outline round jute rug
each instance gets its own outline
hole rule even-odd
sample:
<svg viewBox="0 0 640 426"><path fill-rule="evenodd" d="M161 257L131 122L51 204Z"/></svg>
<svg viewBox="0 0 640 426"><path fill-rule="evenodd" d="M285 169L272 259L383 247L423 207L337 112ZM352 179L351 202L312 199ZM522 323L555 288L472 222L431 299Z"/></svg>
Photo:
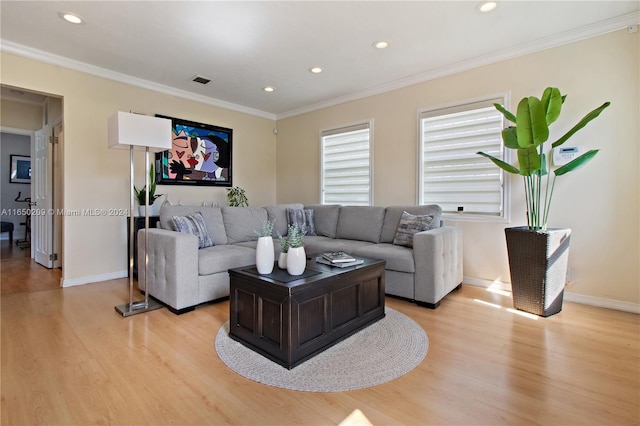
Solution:
<svg viewBox="0 0 640 426"><path fill-rule="evenodd" d="M292 390L316 392L338 392L365 388L381 384L396 379L418 366L428 351L428 339L424 330L414 321L404 314L387 307L385 318L369 326L290 370L285 368L248 348L228 336L229 322L225 323L218 332L215 341L215 347L219 357L232 370L248 379L268 385Z"/></svg>

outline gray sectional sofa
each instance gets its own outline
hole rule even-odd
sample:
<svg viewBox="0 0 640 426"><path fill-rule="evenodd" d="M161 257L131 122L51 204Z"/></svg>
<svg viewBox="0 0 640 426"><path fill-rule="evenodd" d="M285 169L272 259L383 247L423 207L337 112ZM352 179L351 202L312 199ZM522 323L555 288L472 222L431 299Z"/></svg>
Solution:
<svg viewBox="0 0 640 426"><path fill-rule="evenodd" d="M311 215L315 235L305 235L305 250L308 254L330 251L344 251L353 255L382 259L386 261L385 279L386 293L408 299L433 308L437 307L444 296L458 287L462 281L462 231L459 227L441 226L441 210L439 206L395 206L390 207L284 204L257 208L243 207L164 206L161 210L159 228L148 229L148 275L149 294L164 303L175 313L183 313L202 303L216 300L230 295L228 269L255 264L255 249L258 237L254 230L261 230L265 220L274 220L274 244L277 260L280 250L277 234L286 235L288 222L287 209L306 209ZM412 247L393 244L404 211L411 214L433 216L432 224L435 228L414 234ZM199 238L189 233L175 231L173 216L186 216L197 212L201 213L213 246L198 249ZM145 274L144 230L140 230L138 237L139 287L144 292Z"/></svg>

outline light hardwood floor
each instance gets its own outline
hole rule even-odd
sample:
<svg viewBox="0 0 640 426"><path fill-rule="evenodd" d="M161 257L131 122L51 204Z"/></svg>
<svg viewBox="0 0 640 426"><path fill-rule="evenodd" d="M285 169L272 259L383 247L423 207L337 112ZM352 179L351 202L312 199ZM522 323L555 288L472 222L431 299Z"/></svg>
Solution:
<svg viewBox="0 0 640 426"><path fill-rule="evenodd" d="M397 380L368 389L339 393L307 393L278 389L247 380L227 368L216 355L214 344L216 332L228 318L228 302L205 305L179 317L164 309L127 318L120 317L113 308L128 299L128 281L124 279L62 289L56 287L60 271L44 271L28 259L2 260L1 341L1 421L3 425L86 425L93 424L138 425L151 424L336 425L358 410L361 420L377 425L408 424L492 425L497 424L568 425L640 425L640 316L565 302L562 313L546 319L524 316L510 310L511 297L468 285L446 298L437 310L424 309L401 299L387 298L387 305L415 319L429 335L428 355L417 368Z"/></svg>

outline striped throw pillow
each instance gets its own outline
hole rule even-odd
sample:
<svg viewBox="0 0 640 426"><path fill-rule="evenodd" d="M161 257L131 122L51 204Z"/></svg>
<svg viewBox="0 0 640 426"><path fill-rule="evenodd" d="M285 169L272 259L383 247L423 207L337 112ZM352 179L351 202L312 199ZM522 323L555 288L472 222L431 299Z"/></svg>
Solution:
<svg viewBox="0 0 640 426"><path fill-rule="evenodd" d="M196 212L187 216L171 216L175 227L178 232L190 233L198 237L198 249L213 246L214 244L207 229L202 215L200 212Z"/></svg>

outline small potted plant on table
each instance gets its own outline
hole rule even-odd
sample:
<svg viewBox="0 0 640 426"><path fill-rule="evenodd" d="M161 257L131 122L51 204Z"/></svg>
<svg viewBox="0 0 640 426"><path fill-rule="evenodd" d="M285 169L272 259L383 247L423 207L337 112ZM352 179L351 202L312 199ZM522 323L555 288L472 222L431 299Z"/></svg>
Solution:
<svg viewBox="0 0 640 426"><path fill-rule="evenodd" d="M288 248L286 264L287 272L291 275L300 275L304 272L306 265L306 255L304 247L304 236L306 231L299 228L295 225L289 225L288 230L288 236L287 240L288 244Z"/></svg>
<svg viewBox="0 0 640 426"><path fill-rule="evenodd" d="M286 237L282 236L278 231L278 235L281 246L281 252L279 256L278 263L278 267L281 269L286 269L287 267L287 256L289 247L289 243Z"/></svg>
<svg viewBox="0 0 640 426"><path fill-rule="evenodd" d="M256 248L256 267L259 274L270 274L273 270L275 257L273 239L272 235L274 224L274 220L268 220L264 222L262 230L253 230L258 236L258 240Z"/></svg>

